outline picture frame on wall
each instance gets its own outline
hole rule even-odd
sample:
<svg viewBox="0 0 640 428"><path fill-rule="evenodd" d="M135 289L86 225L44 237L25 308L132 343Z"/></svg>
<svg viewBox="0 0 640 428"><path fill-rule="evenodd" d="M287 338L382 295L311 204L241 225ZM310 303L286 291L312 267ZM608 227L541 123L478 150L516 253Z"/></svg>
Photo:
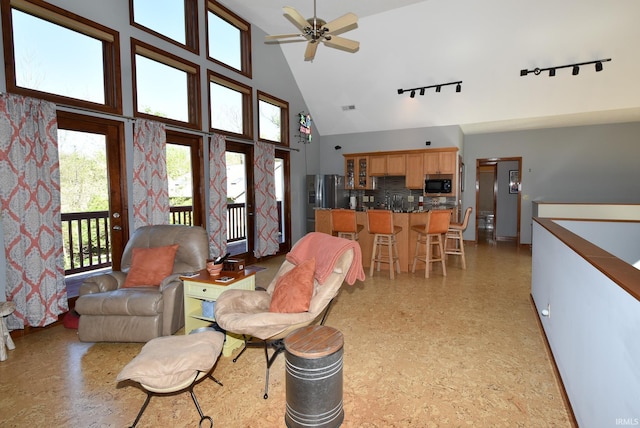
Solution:
<svg viewBox="0 0 640 428"><path fill-rule="evenodd" d="M517 170L509 170L509 193L512 194L517 194L519 190L519 171Z"/></svg>

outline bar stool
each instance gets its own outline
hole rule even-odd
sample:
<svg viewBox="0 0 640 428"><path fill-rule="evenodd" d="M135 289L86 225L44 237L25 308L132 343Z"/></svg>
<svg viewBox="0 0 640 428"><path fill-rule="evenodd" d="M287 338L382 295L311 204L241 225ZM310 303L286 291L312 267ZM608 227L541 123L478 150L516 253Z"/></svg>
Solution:
<svg viewBox="0 0 640 428"><path fill-rule="evenodd" d="M412 230L418 233L414 258L411 272L415 273L416 264L419 260L425 262L425 278L429 278L429 273L431 269L431 263L440 262L442 268L443 276L446 276L445 256L444 247L444 235L448 232L451 215L451 210L432 210L427 213L427 223L424 225L416 225L412 226ZM419 254L420 246L425 245L425 255ZM437 246L438 252L438 257L434 256L433 245Z"/></svg>
<svg viewBox="0 0 640 428"><path fill-rule="evenodd" d="M367 210L367 222L368 232L374 235L372 250L370 270L370 276L373 276L374 265L377 261L377 271L380 271L380 267L381 263L389 263L390 279L394 279L394 263L398 273L400 273L400 266L397 245L396 235L402 231L402 227L393 225L393 213L389 210ZM386 247L386 252L382 250Z"/></svg>
<svg viewBox="0 0 640 428"><path fill-rule="evenodd" d="M463 234L467 227L469 218L472 211L472 207L468 207L465 212L464 218L462 223L451 223L445 237L445 254L450 255L456 255L461 256L462 268L466 270L466 264L464 247ZM455 244L450 248L448 244L448 240L456 240Z"/></svg>
<svg viewBox="0 0 640 428"><path fill-rule="evenodd" d="M344 209L331 209L332 227L332 231L337 234L338 237L347 239L357 241L359 232L365 227L356 223L356 213L354 210Z"/></svg>

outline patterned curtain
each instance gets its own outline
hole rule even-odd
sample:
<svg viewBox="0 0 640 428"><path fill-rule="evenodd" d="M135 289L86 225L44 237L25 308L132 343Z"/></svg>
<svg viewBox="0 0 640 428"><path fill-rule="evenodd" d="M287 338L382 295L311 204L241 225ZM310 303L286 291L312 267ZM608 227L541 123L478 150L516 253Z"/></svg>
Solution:
<svg viewBox="0 0 640 428"><path fill-rule="evenodd" d="M133 202L134 230L142 226L161 224L169 224L170 207L168 193L168 183L166 161L166 136L164 124L142 119L136 119L134 129L133 154Z"/></svg>
<svg viewBox="0 0 640 428"><path fill-rule="evenodd" d="M279 247L278 238L278 217L276 196L274 171L275 165L275 145L268 143L256 142L254 154L254 170L255 212L255 232L254 253L257 258L274 254L278 251Z"/></svg>
<svg viewBox="0 0 640 428"><path fill-rule="evenodd" d="M209 256L213 258L219 255L225 255L227 248L227 185L226 162L226 144L224 136L215 133L210 140L209 163L210 182L209 183L209 212L208 219L209 241Z"/></svg>
<svg viewBox="0 0 640 428"><path fill-rule="evenodd" d="M42 327L57 321L58 315L68 310L64 273L63 243L61 225L60 179L58 156L57 127L55 105L49 102L8 94L1 94L0 99L0 191L1 215L7 271L6 298L16 304L16 310L8 317L7 324L10 330L22 329L26 326Z"/></svg>

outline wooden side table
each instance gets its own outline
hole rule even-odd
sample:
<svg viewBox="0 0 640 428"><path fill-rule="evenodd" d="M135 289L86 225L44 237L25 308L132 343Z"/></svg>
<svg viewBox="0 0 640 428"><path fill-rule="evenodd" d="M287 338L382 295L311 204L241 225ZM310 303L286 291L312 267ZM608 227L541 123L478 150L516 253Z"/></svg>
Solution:
<svg viewBox="0 0 640 428"><path fill-rule="evenodd" d="M212 307L220 294L229 289L255 290L255 272L248 273L244 270L239 272L231 272L223 271L219 277L211 277L206 270L202 270L195 276L186 276L180 277L184 284L184 302L185 322L184 333L188 334L197 328L210 327L215 320ZM244 344L243 337L227 332L222 353L225 357L231 356L232 352ZM232 277L231 281L224 283L218 281L223 277ZM203 313L203 301L206 309L211 308Z"/></svg>
<svg viewBox="0 0 640 428"><path fill-rule="evenodd" d="M15 349L15 346L8 329L6 324L5 317L13 313L16 307L15 302L0 302L0 361L5 361L7 358L7 349L11 350Z"/></svg>

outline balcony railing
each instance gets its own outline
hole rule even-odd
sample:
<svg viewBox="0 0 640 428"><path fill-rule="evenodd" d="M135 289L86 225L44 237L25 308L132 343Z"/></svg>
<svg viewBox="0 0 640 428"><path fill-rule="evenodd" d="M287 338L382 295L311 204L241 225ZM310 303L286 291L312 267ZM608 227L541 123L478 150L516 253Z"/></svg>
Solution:
<svg viewBox="0 0 640 428"><path fill-rule="evenodd" d="M65 276L109 267L112 265L110 235L110 220L108 211L65 213L61 214L64 250ZM245 204L241 203L227 204L228 213L227 218L227 242L235 242L247 239ZM192 225L193 215L192 206L177 206L170 208L170 224ZM279 231L282 235L281 202L278 202L278 211Z"/></svg>

